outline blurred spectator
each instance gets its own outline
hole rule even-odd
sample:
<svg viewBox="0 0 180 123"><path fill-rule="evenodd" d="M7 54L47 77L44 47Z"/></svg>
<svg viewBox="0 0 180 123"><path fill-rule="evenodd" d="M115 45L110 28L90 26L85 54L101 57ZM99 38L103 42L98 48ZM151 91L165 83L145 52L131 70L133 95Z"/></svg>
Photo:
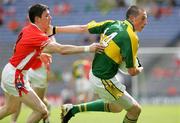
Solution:
<svg viewBox="0 0 180 123"><path fill-rule="evenodd" d="M0 5L3 4L3 0L0 0Z"/></svg>
<svg viewBox="0 0 180 123"><path fill-rule="evenodd" d="M169 5L173 7L176 7L177 5L176 0L169 0Z"/></svg>
<svg viewBox="0 0 180 123"><path fill-rule="evenodd" d="M176 53L174 57L175 65L175 70L174 68L175 72L174 75L178 77L180 77L180 51ZM180 40L177 44L177 47L180 47Z"/></svg>
<svg viewBox="0 0 180 123"><path fill-rule="evenodd" d="M127 7L128 6L135 5L136 4L136 0L124 0L124 1Z"/></svg>
<svg viewBox="0 0 180 123"><path fill-rule="evenodd" d="M27 26L30 22L28 17L26 17L24 22L23 26Z"/></svg>
<svg viewBox="0 0 180 123"><path fill-rule="evenodd" d="M75 101L74 97L75 99L74 93L72 89L72 88L67 85L65 85L62 90L60 94L61 95L63 104L68 103L73 103L74 104L75 103L74 99Z"/></svg>
<svg viewBox="0 0 180 123"><path fill-rule="evenodd" d="M116 0L117 6L118 7L125 7L126 5L124 0Z"/></svg>
<svg viewBox="0 0 180 123"><path fill-rule="evenodd" d="M68 2L64 1L62 4L56 3L55 4L53 8L53 11L54 15L58 15L56 16L61 15L66 15L71 12L72 7L71 6Z"/></svg>
<svg viewBox="0 0 180 123"><path fill-rule="evenodd" d="M2 6L0 6L0 27L4 22L4 10Z"/></svg>
<svg viewBox="0 0 180 123"><path fill-rule="evenodd" d="M17 33L18 33L21 27L21 25L17 19L15 18L14 18L8 22L8 26L7 24L9 30L14 32Z"/></svg>
<svg viewBox="0 0 180 123"><path fill-rule="evenodd" d="M116 8L117 4L116 5L116 0L97 0L97 6L99 10L100 10L102 14L106 14L114 8Z"/></svg>
<svg viewBox="0 0 180 123"><path fill-rule="evenodd" d="M14 0L3 0L3 3L6 5L11 5L16 1Z"/></svg>
<svg viewBox="0 0 180 123"><path fill-rule="evenodd" d="M149 12L157 19L158 19L162 16L168 16L172 14L173 8L173 7L177 5L175 0L137 0L137 4L144 5L148 7L149 8Z"/></svg>
<svg viewBox="0 0 180 123"><path fill-rule="evenodd" d="M85 102L90 101L93 99L93 95L92 91L90 87L89 77L89 73L91 66L91 60L88 58L84 59L79 59L73 62L73 69L72 73L73 75L73 79L75 83L76 95L77 99L77 103Z"/></svg>
<svg viewBox="0 0 180 123"><path fill-rule="evenodd" d="M16 12L16 10L15 6L9 6L7 10L6 11L6 15L9 16L15 16Z"/></svg>
<svg viewBox="0 0 180 123"><path fill-rule="evenodd" d="M94 5L93 5L89 3L88 2L85 6L84 10L85 12L89 12L95 10L95 9Z"/></svg>

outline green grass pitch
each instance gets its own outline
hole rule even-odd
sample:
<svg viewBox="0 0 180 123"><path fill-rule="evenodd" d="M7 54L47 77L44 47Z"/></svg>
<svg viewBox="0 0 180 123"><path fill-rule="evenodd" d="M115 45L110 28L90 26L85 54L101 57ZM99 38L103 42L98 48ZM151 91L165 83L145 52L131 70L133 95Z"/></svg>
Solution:
<svg viewBox="0 0 180 123"><path fill-rule="evenodd" d="M142 112L139 118L138 123L180 123L180 105L143 105L142 108ZM123 118L125 114L125 111L124 111L120 113L94 113L90 112L77 114L74 118L73 117L69 123L122 123ZM52 107L51 110L51 119L50 117L51 123L60 123L60 111L59 107ZM24 106L23 107L20 116L17 123L25 123L26 121L27 116L30 114L31 110ZM10 123L10 117L8 117L0 121L0 123Z"/></svg>

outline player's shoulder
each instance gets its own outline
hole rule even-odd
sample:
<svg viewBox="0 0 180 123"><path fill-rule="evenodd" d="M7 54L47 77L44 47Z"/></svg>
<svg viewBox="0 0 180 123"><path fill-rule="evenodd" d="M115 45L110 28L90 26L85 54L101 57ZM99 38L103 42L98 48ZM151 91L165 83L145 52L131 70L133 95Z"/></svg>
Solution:
<svg viewBox="0 0 180 123"><path fill-rule="evenodd" d="M107 20L100 22L103 23L105 25L110 26L115 24L116 22L117 24L116 20Z"/></svg>
<svg viewBox="0 0 180 123"><path fill-rule="evenodd" d="M102 22L107 23L113 23L117 20L105 20Z"/></svg>
<svg viewBox="0 0 180 123"><path fill-rule="evenodd" d="M23 28L22 31L27 33L30 34L38 34L43 32L34 24L29 24Z"/></svg>
<svg viewBox="0 0 180 123"><path fill-rule="evenodd" d="M111 24L116 21L112 20L108 20L98 21L93 20L88 24L90 25L99 26Z"/></svg>
<svg viewBox="0 0 180 123"><path fill-rule="evenodd" d="M28 39L34 39L39 38L43 38L44 40L48 38L48 36L43 32L34 24L30 24L26 26L22 29L23 36L27 38Z"/></svg>

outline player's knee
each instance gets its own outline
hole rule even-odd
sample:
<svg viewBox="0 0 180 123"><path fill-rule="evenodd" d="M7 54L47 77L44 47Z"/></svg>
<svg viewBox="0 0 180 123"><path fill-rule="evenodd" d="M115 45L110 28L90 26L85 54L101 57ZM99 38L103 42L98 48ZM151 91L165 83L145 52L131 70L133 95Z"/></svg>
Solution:
<svg viewBox="0 0 180 123"><path fill-rule="evenodd" d="M43 109L41 115L42 113L42 118L47 118L49 113L49 110L48 112L46 105Z"/></svg>
<svg viewBox="0 0 180 123"><path fill-rule="evenodd" d="M135 117L138 117L140 115L141 111L141 106L138 104L134 104L128 111L129 113Z"/></svg>
<svg viewBox="0 0 180 123"><path fill-rule="evenodd" d="M48 117L49 113L47 109L43 111L45 112L42 113L42 118L45 119Z"/></svg>

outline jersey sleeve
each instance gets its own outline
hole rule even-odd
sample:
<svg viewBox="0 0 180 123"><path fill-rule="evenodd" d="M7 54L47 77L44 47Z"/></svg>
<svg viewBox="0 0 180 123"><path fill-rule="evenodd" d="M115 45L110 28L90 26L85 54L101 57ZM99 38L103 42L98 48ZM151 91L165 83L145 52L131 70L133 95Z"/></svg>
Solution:
<svg viewBox="0 0 180 123"><path fill-rule="evenodd" d="M128 35L127 33L125 36L124 34L124 39L122 40L125 40L123 44L123 46L121 52L121 53L126 64L126 68L128 68L135 67L136 65L136 60L137 56L138 46L139 45L138 42L137 38L133 38L133 37Z"/></svg>
<svg viewBox="0 0 180 123"><path fill-rule="evenodd" d="M107 26L108 25L112 23L113 22L115 21L111 20L108 20L100 22L97 22L93 20L94 21L89 22L88 25L88 29L91 34L100 34L104 32L104 30Z"/></svg>
<svg viewBox="0 0 180 123"><path fill-rule="evenodd" d="M136 67L136 62L137 52L132 52L132 50L128 50L127 53L127 57L125 58L126 66L127 68Z"/></svg>

